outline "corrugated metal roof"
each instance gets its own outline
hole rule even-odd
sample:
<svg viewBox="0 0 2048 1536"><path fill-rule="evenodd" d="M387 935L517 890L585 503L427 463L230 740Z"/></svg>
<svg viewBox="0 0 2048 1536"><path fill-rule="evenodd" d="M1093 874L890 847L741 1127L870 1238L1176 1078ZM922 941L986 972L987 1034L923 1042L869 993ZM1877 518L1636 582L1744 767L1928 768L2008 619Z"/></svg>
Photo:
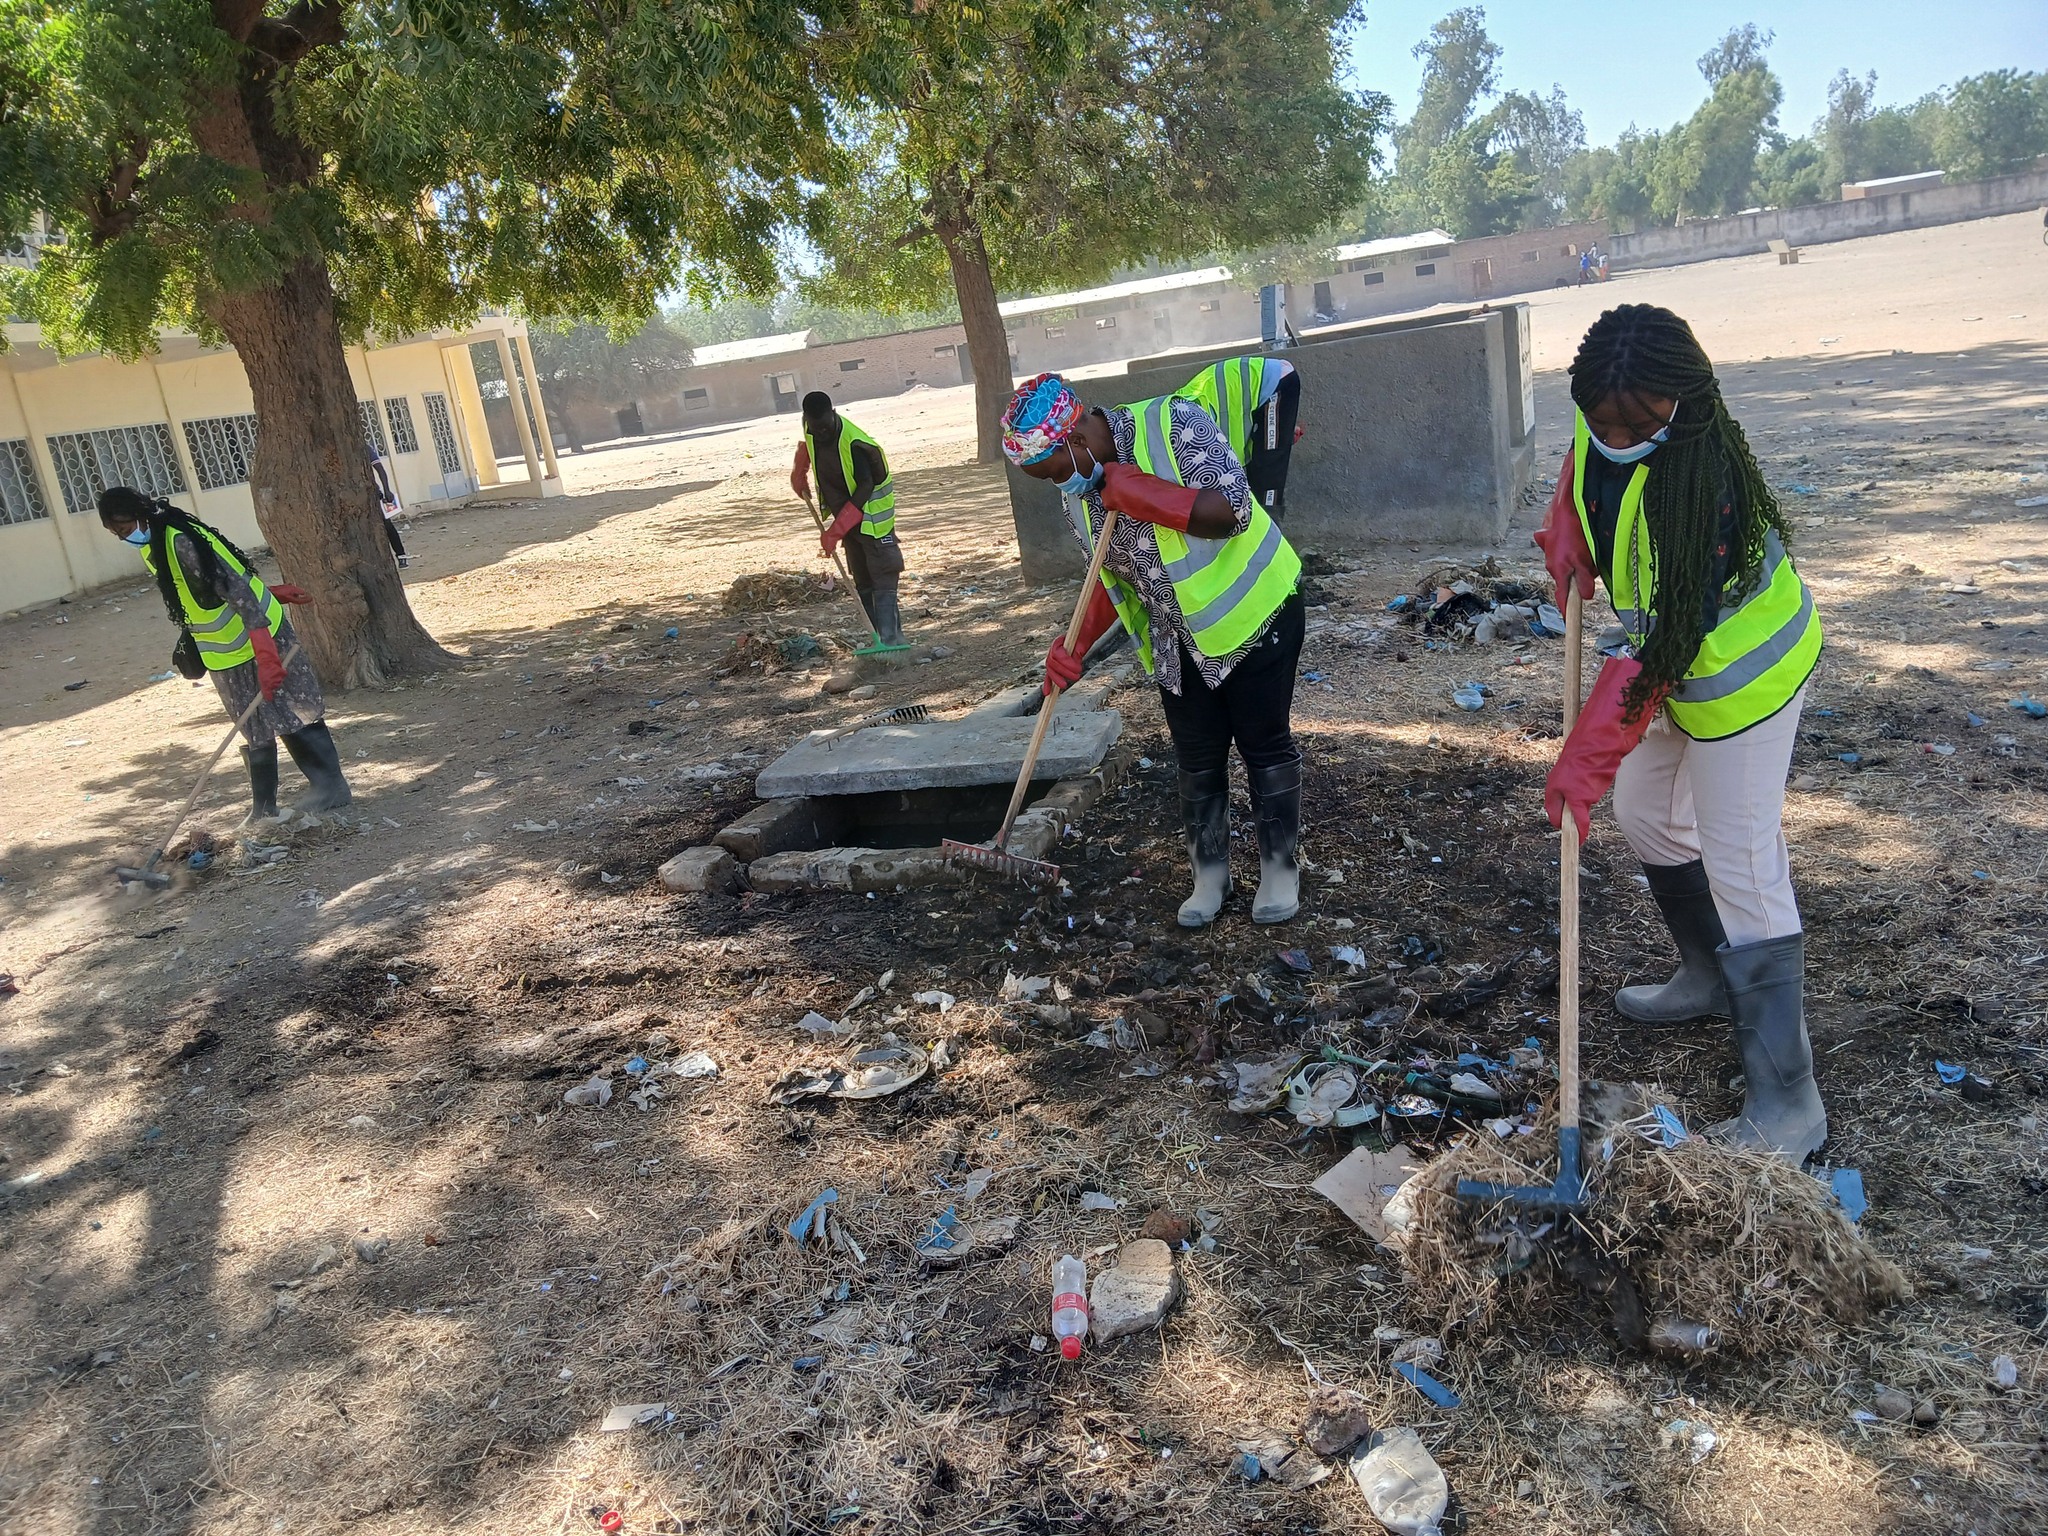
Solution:
<svg viewBox="0 0 2048 1536"><path fill-rule="evenodd" d="M1004 302L999 306L1002 316L1009 318L1095 303L1227 282L1231 275L1229 269L1221 266L1134 280L1088 289L1056 294L1035 296Z"/></svg>
<svg viewBox="0 0 2048 1536"><path fill-rule="evenodd" d="M1399 254L1409 251L1457 243L1452 235L1440 229L1434 229L1418 233L1338 246L1332 254L1337 262L1346 262L1363 258Z"/></svg>
<svg viewBox="0 0 2048 1536"><path fill-rule="evenodd" d="M810 347L813 332L807 329L799 332L752 338L694 348L692 355L692 366L700 367L802 351Z"/></svg>

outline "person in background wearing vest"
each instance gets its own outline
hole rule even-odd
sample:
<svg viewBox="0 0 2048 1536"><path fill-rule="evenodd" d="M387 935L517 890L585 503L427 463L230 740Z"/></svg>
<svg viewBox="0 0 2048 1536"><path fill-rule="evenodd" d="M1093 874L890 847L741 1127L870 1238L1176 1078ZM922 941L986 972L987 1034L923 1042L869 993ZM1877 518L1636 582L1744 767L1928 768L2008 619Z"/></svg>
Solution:
<svg viewBox="0 0 2048 1536"><path fill-rule="evenodd" d="M1277 523L1285 521L1284 491L1293 447L1302 434L1297 424L1302 380L1290 362L1250 354L1209 365L1175 394L1199 404L1223 430L1224 438L1243 465L1254 499Z"/></svg>
<svg viewBox="0 0 2048 1536"><path fill-rule="evenodd" d="M790 482L800 497L808 496L811 474L815 472L820 507L837 510L822 535L820 553L828 558L843 539L847 564L858 595L882 645L903 645L898 583L905 564L895 529L895 497L893 482L881 446L854 423L837 412L829 394L812 391L802 401L803 440L797 446Z"/></svg>
<svg viewBox="0 0 2048 1536"><path fill-rule="evenodd" d="M174 506L124 485L102 491L97 504L103 526L136 549L158 585L170 618L183 632L173 659L178 671L192 679L209 673L231 718L238 719L259 693L263 701L241 728L247 743L242 749L253 793L250 820L277 817L277 740L281 737L313 789L294 804L298 811L323 812L348 804L352 797L325 719L324 698L311 660L302 650L286 662L296 637L283 605L310 601L302 590L290 585L265 586L248 557L214 528Z"/></svg>
<svg viewBox="0 0 2048 1536"><path fill-rule="evenodd" d="M1110 410L1086 409L1058 375L1041 374L1018 386L1003 419L1005 455L1027 475L1059 485L1075 536L1090 550L1110 507L1119 517L1074 650L1056 639L1046 658L1046 691L1073 686L1089 648L1121 618L1148 674L1155 677L1178 761L1180 798L1194 885L1178 916L1183 927L1212 922L1230 893L1228 755L1234 741L1247 770L1262 873L1251 914L1256 923L1278 923L1294 918L1299 906L1298 847L1303 759L1291 733L1291 702L1305 627L1298 555L1254 498L1243 467L1211 417L1193 401L1173 395Z"/></svg>
<svg viewBox="0 0 2048 1536"><path fill-rule="evenodd" d="M1622 988L1615 1005L1628 1019L1671 1026L1713 1016L1730 1017L1747 1084L1742 1110L1712 1133L1801 1163L1824 1142L1827 1128L1803 1012L1804 941L1781 820L1786 777L1806 688L1823 641L1812 597L1786 553L1786 521L1722 395L1713 367L1684 319L1662 307L1627 304L1605 312L1587 332L1570 370L1576 432L1545 527L1538 536L1561 603L1573 582L1585 598L1604 580L1622 630L1547 781L1545 807L1554 826L1568 810L1585 833L1591 809L1612 786L1616 820L1639 859L1681 957L1667 984Z"/></svg>

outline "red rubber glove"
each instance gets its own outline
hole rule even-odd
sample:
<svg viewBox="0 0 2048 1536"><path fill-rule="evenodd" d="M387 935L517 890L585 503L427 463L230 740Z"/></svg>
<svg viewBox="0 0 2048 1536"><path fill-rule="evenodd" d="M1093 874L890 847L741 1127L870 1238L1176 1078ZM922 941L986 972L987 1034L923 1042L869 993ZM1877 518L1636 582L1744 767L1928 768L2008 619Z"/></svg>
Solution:
<svg viewBox="0 0 2048 1536"><path fill-rule="evenodd" d="M861 509L849 501L823 532L821 540L821 554L828 557L834 553L838 544L860 524L862 517Z"/></svg>
<svg viewBox="0 0 2048 1536"><path fill-rule="evenodd" d="M1662 701L1661 691L1634 721L1624 719L1623 696L1642 668L1639 660L1613 656L1603 664L1598 678L1545 782L1545 809L1552 826L1561 827L1564 808L1570 806L1582 841L1590 832L1590 810L1611 788L1622 759L1639 743Z"/></svg>
<svg viewBox="0 0 2048 1536"><path fill-rule="evenodd" d="M286 672L272 633L265 629L249 630L249 637L254 651L260 692L266 701L273 701L286 684Z"/></svg>
<svg viewBox="0 0 2048 1536"><path fill-rule="evenodd" d="M280 583L268 586L268 591L282 603L294 605L311 603L312 599L302 588L292 584Z"/></svg>
<svg viewBox="0 0 2048 1536"><path fill-rule="evenodd" d="M1596 565L1587 545L1573 496L1574 466L1573 452L1568 450L1560 470L1556 489L1544 527L1533 534L1534 542L1543 550L1546 566L1555 584L1555 600L1561 609L1574 580L1582 599L1589 600L1595 595Z"/></svg>
<svg viewBox="0 0 2048 1536"><path fill-rule="evenodd" d="M808 446L800 440L796 446L790 481L793 490L799 499L809 502L809 481L810 463Z"/></svg>
<svg viewBox="0 0 2048 1536"><path fill-rule="evenodd" d="M1072 687L1083 675L1083 657L1119 617L1107 587L1098 580L1087 608L1074 648L1070 651L1063 635L1055 639L1047 654L1042 694L1049 696Z"/></svg>
<svg viewBox="0 0 2048 1536"><path fill-rule="evenodd" d="M1101 495L1104 506L1123 516L1186 533L1198 494L1197 488L1182 486L1146 473L1135 466L1121 463L1107 463Z"/></svg>

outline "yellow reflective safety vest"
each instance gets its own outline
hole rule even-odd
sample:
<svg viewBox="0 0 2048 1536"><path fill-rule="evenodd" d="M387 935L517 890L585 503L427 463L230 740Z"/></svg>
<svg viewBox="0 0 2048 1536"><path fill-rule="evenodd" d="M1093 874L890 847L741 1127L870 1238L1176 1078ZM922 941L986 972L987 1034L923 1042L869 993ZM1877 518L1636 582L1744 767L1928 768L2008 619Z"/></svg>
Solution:
<svg viewBox="0 0 2048 1536"><path fill-rule="evenodd" d="M874 538L881 538L893 531L895 524L895 498L892 474L889 470L886 455L877 441L842 414L838 442L839 456L844 484L850 494L857 480L852 451L855 443L865 443L873 447L882 467L881 476L862 510L863 516L859 532ZM818 453L811 434L807 430L804 436L807 454L814 469L819 462ZM839 509L826 509L828 518Z"/></svg>
<svg viewBox="0 0 2048 1536"><path fill-rule="evenodd" d="M1252 417L1259 407L1264 380L1269 369L1277 371L1280 362L1257 355L1247 355L1220 361L1205 368L1175 394L1201 406L1218 424L1235 454L1243 461L1248 461L1255 445L1252 441Z"/></svg>
<svg viewBox="0 0 2048 1536"><path fill-rule="evenodd" d="M1198 650L1210 659L1227 659L1251 641L1298 587L1301 559L1265 510L1254 503L1246 530L1227 539L1199 539L1159 525L1152 530L1183 619ZM1182 486L1188 483L1173 456L1170 431L1171 404L1179 396L1163 396L1127 407L1135 421L1134 462L1140 470ZM1134 585L1105 568L1100 575L1149 675L1155 667L1149 617ZM1080 524L1084 542L1093 547L1083 507Z"/></svg>
<svg viewBox="0 0 2048 1536"><path fill-rule="evenodd" d="M1778 712L1793 698L1814 670L1824 639L1810 591L1797 573L1776 531L1767 532L1763 564L1753 584L1744 592L1734 576L1723 593L1718 618L1667 704L1673 722L1690 737L1707 741L1732 736ZM1612 567L1604 575L1612 602L1633 647L1640 652L1656 622L1654 554L1644 515L1645 493L1655 456L1636 465L1623 493L1615 534ZM1588 550L1598 551L1585 492L1585 467L1594 448L1584 415L1575 413L1573 494Z"/></svg>
<svg viewBox="0 0 2048 1536"><path fill-rule="evenodd" d="M254 659L254 649L242 618L225 600L217 607L204 606L192 591L173 543L185 534L173 526L165 530L165 550L175 588L184 611L186 627L194 641L202 661L209 670L226 670ZM243 565L220 539L202 527L194 530L229 571L246 577L258 601L264 605L270 631L275 635L285 620L285 609L255 573ZM152 544L142 548L143 563L153 576L157 574Z"/></svg>

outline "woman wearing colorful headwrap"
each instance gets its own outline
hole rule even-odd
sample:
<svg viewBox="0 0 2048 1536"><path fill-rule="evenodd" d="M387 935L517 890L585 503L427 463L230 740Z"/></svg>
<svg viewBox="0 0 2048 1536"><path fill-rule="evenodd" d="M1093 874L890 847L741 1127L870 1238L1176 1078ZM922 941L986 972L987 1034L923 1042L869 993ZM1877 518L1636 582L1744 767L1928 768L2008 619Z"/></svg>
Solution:
<svg viewBox="0 0 2048 1536"><path fill-rule="evenodd" d="M1074 649L1057 639L1046 656L1047 690L1078 682L1087 650L1121 617L1148 673L1156 678L1179 764L1179 790L1195 886L1178 912L1181 925L1199 928L1214 919L1230 894L1228 756L1233 741L1246 767L1257 826L1261 879L1251 912L1255 923L1282 923L1297 914L1302 759L1289 725L1294 681L1305 630L1299 558L1250 491L1244 468L1209 415L1191 401L1170 396L1106 410L1086 408L1059 376L1042 373L1019 386L1004 416L1004 451L1025 474L1059 485L1074 533L1091 552L1109 508L1118 513L1101 574Z"/></svg>

